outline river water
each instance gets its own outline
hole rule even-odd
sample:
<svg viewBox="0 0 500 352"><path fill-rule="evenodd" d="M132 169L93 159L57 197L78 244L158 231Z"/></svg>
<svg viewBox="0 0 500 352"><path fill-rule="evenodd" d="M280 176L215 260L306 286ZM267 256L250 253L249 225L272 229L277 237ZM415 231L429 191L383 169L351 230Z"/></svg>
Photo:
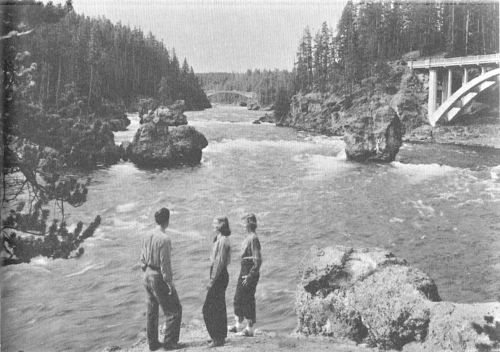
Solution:
<svg viewBox="0 0 500 352"><path fill-rule="evenodd" d="M254 212L259 220L258 233L262 244L264 261L256 296L258 328L284 333L292 331L295 325L293 306L298 264L308 248L314 245L376 246L391 250L435 278L442 299L464 302L497 300L500 289L500 151L439 145L404 145L396 161L387 165L366 165L346 162L341 139L314 135L268 124L255 125L250 122L264 114L237 107L219 106L209 110L187 113L190 124L206 135L210 145L203 151L202 165L188 168L143 170L128 161L92 172L88 200L82 207L70 210L70 219L90 220L99 213L104 219L95 236L84 243L85 253L81 258L68 260L35 258L31 264L13 265L2 269L2 351L78 351L99 350L108 345L130 345L145 326L145 298L138 261L141 237L155 229L153 214L159 207L166 206L172 210L170 229L173 245L173 263L175 281L184 310L184 321L200 320L208 274L212 218L219 215L228 215L232 229L233 261L229 268L230 281L227 293L228 313L232 314L232 303L239 263L236 256L244 234L240 219L246 212ZM128 131L116 133L117 143L131 139L138 124L136 115Z"/></svg>

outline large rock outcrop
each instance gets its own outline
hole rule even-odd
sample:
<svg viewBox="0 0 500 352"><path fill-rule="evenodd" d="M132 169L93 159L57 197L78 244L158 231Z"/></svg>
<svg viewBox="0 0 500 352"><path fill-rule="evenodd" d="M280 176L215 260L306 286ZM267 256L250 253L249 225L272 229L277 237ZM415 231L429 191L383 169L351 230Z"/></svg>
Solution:
<svg viewBox="0 0 500 352"><path fill-rule="evenodd" d="M363 249L337 246L320 249L313 246L302 262L300 271L301 279L297 289L296 310L298 317L298 333L310 336L325 336L362 342L385 349L389 348L407 351L493 351L500 346L500 303L468 304L458 304L447 302L441 302L437 288L432 279L420 270L408 266L405 260L399 259L389 252L377 248Z"/></svg>
<svg viewBox="0 0 500 352"><path fill-rule="evenodd" d="M376 110L371 116L367 115L356 118L348 127L344 136L346 156L350 160L363 161L390 162L394 160L402 144L402 140L404 133L404 127L395 111L391 108L386 106Z"/></svg>
<svg viewBox="0 0 500 352"><path fill-rule="evenodd" d="M342 89L335 89L336 93L327 92L323 93L315 92L304 94L300 93L292 97L290 104L290 112L279 121L276 125L293 127L298 129L322 133L329 135L344 135L346 130L358 119L372 114L380 108L390 106L395 110L406 131L427 123L426 110L427 94L422 84L412 72L407 67L406 63L399 61L379 68L372 77L367 78L354 85L348 94L341 95Z"/></svg>
<svg viewBox="0 0 500 352"><path fill-rule="evenodd" d="M148 167L161 166L194 165L200 162L202 155L202 149L208 145L206 138L199 132L190 126L186 126L187 122L186 116L183 113L184 101L178 101L169 107L161 106L141 119L142 125L135 134L133 142L127 146L121 146L125 150L128 158L139 165Z"/></svg>
<svg viewBox="0 0 500 352"><path fill-rule="evenodd" d="M327 134L342 134L343 130L339 132L339 128L333 127L338 118L338 113L343 105L338 102L336 97L332 97L328 98L324 97L319 93L310 93L305 95L301 94L294 95L291 100L289 113L276 124L279 126L285 126L299 129Z"/></svg>

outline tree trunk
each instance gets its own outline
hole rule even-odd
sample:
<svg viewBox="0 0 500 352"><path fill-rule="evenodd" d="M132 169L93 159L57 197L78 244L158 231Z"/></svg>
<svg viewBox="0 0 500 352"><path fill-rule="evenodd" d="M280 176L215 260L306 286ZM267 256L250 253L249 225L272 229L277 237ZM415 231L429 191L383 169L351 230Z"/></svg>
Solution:
<svg viewBox="0 0 500 352"><path fill-rule="evenodd" d="M50 67L51 66L47 65L47 81L46 96L46 100L47 104L49 103L50 93Z"/></svg>
<svg viewBox="0 0 500 352"><path fill-rule="evenodd" d="M467 57L468 53L468 44L469 30L469 26L470 12L468 8L466 18L465 40L465 54Z"/></svg>
<svg viewBox="0 0 500 352"><path fill-rule="evenodd" d="M91 71L89 87L88 101L87 114L88 116L90 109L90 103L92 91L93 75L93 65L91 65Z"/></svg>
<svg viewBox="0 0 500 352"><path fill-rule="evenodd" d="M451 40L452 52L451 54L453 55L455 51L455 45L454 32L454 28L455 10L455 6L453 2L452 4L452 15L451 32Z"/></svg>
<svg viewBox="0 0 500 352"><path fill-rule="evenodd" d="M483 54L486 54L486 46L485 41L484 26L484 22L483 15L481 15L481 28L482 40Z"/></svg>
<svg viewBox="0 0 500 352"><path fill-rule="evenodd" d="M56 99L55 97L56 108L58 108L59 96L60 89L61 77L61 58L59 58L59 62L58 77L56 91Z"/></svg>

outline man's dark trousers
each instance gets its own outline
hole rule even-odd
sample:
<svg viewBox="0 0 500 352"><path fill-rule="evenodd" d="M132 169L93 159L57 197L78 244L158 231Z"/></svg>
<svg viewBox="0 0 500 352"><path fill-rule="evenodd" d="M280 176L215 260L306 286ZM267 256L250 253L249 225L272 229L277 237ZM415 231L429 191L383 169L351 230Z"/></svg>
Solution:
<svg viewBox="0 0 500 352"><path fill-rule="evenodd" d="M182 314L182 307L175 289L171 293L160 272L147 268L144 275L144 283L147 293L148 298L147 315L147 334L149 346L151 347L155 346L159 343L158 338L158 322L159 306L161 306L166 317L165 336L165 345L172 345L178 343L179 339L180 329Z"/></svg>

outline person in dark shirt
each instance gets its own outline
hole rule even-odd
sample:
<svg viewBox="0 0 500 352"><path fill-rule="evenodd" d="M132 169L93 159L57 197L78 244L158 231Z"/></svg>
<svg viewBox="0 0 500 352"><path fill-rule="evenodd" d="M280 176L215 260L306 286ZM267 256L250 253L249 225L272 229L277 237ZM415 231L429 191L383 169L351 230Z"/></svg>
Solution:
<svg viewBox="0 0 500 352"><path fill-rule="evenodd" d="M164 347L168 350L176 349L178 346L182 313L182 308L173 281L171 263L171 241L169 236L165 232L169 222L170 211L165 207L155 213L155 219L161 230L150 234L145 237L142 243L141 262L141 266L144 273L144 284L147 294L148 299L147 314L147 336L149 347L152 351L159 349L162 346L158 340L158 320L159 306L161 306L166 318Z"/></svg>
<svg viewBox="0 0 500 352"><path fill-rule="evenodd" d="M207 293L205 302L203 308L203 316L207 330L212 340L210 346L213 347L223 346L227 335L227 314L225 298L225 292L228 285L229 278L227 268L230 262L230 244L229 237L231 233L228 220L226 217L215 218L213 225L217 235L214 240L211 257L210 280L207 286Z"/></svg>
<svg viewBox="0 0 500 352"><path fill-rule="evenodd" d="M262 261L261 250L261 245L256 233L257 223L255 214L248 214L243 218L247 232L247 235L242 244L241 251L241 268L237 283L234 301L235 325L227 328L231 332L238 332L243 336L254 336L254 325L256 322L256 311L255 296L256 288L260 275L260 269ZM246 317L248 324L245 329L243 322Z"/></svg>

